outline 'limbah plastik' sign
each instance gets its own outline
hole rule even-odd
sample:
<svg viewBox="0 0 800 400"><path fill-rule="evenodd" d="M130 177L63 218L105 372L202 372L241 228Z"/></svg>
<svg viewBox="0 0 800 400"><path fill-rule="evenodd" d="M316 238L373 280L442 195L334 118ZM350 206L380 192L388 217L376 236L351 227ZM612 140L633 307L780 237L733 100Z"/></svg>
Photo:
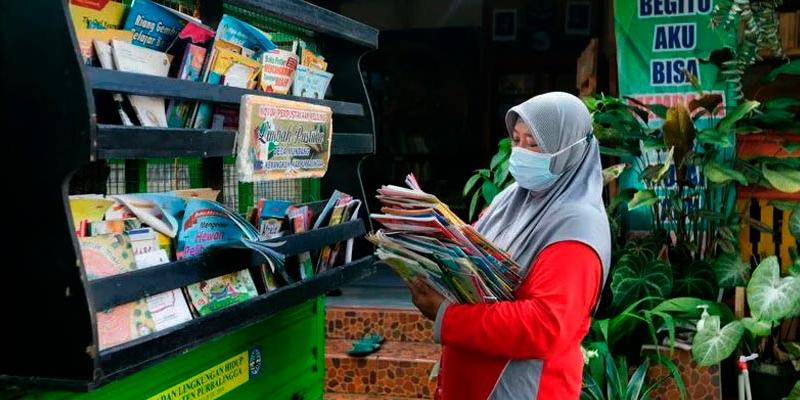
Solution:
<svg viewBox="0 0 800 400"><path fill-rule="evenodd" d="M615 28L618 57L618 75L620 95L633 97L647 104L661 104L667 106L679 103L686 103L698 96L687 77L685 71L697 76L702 87L709 92L722 94L725 87L723 81L717 78L719 69L714 65L700 61L708 58L712 51L723 47L723 32L710 29L709 23L714 4L714 0L616 0L615 5Z"/></svg>

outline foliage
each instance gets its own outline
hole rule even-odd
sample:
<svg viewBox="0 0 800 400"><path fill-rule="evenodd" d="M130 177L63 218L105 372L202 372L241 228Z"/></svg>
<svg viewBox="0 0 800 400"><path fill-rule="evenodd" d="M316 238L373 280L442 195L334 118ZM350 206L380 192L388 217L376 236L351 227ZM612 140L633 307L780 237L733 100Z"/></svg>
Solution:
<svg viewBox="0 0 800 400"><path fill-rule="evenodd" d="M492 158L488 169L479 169L469 178L464 187L463 194L466 197L471 197L469 212L469 219L473 218L480 205L489 205L496 195L512 183L513 179L509 173L509 166L508 162L511 151L511 142L510 138L504 138L498 142L498 150Z"/></svg>

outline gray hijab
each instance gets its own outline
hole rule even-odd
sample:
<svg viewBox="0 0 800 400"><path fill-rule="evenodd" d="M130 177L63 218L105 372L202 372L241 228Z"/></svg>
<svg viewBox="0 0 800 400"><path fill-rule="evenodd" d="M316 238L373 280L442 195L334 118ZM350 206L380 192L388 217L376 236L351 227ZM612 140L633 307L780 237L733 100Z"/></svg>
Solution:
<svg viewBox="0 0 800 400"><path fill-rule="evenodd" d="M561 241L579 241L593 248L600 258L603 269L603 284L606 280L610 264L610 230L602 199L603 181L598 142L592 138L582 141L592 130L591 116L582 101L573 95L561 92L553 92L534 97L510 109L506 116L506 125L510 134L518 119L525 123L544 152L552 154L577 142L581 142L553 158L550 168L555 175L561 174L549 188L536 192L520 187L515 183L496 196L485 216L477 222L476 227L480 232L499 246L509 252L520 265L524 276L540 252L549 245Z"/></svg>

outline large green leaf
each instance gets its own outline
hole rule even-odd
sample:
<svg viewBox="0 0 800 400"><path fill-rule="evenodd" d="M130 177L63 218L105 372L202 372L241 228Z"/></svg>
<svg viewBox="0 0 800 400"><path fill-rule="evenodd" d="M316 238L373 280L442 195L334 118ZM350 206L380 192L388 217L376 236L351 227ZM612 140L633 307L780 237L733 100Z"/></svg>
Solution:
<svg viewBox="0 0 800 400"><path fill-rule="evenodd" d="M644 170L640 176L640 180L647 181L658 182L662 180L668 171L673 160L674 147L671 147L666 157L663 162L649 166Z"/></svg>
<svg viewBox="0 0 800 400"><path fill-rule="evenodd" d="M628 203L628 209L633 210L642 207L647 207L651 206L656 203L659 199L655 192L655 191L649 189L645 190L641 190L636 192L633 197Z"/></svg>
<svg viewBox="0 0 800 400"><path fill-rule="evenodd" d="M692 344L692 356L699 366L704 367L718 364L731 355L738 345L744 332L744 327L740 321L734 321L726 325L724 328L720 329L720 317L713 315L704 318L702 328L697 331Z"/></svg>
<svg viewBox="0 0 800 400"><path fill-rule="evenodd" d="M800 60L796 59L792 61L774 69L769 73L765 79L767 82L771 82L775 80L781 74L800 75Z"/></svg>
<svg viewBox="0 0 800 400"><path fill-rule="evenodd" d="M640 299L647 298L665 298L671 293L673 280L671 267L668 263L658 260L627 254L622 256L615 266L611 279L611 288L613 296L613 304L617 310L624 308ZM654 301L644 302L652 305Z"/></svg>
<svg viewBox="0 0 800 400"><path fill-rule="evenodd" d="M697 136L697 141L702 144L708 144L716 146L723 148L728 148L733 146L733 136L729 133L724 133L717 130L718 129L710 128L701 131Z"/></svg>
<svg viewBox="0 0 800 400"><path fill-rule="evenodd" d="M728 113L717 125L717 130L724 133L728 133L738 121L757 108L761 104L757 101L745 101L737 106L734 110Z"/></svg>
<svg viewBox="0 0 800 400"><path fill-rule="evenodd" d="M481 191L476 190L473 195L470 204L469 215L470 219L473 219L477 206L478 202L481 197Z"/></svg>
<svg viewBox="0 0 800 400"><path fill-rule="evenodd" d="M775 109L784 110L788 108L793 107L800 106L800 100L795 98L783 97L779 97L768 100L764 104L765 109Z"/></svg>
<svg viewBox="0 0 800 400"><path fill-rule="evenodd" d="M709 161L704 165L702 170L704 175L708 178L709 181L719 184L726 183L733 180L737 181L740 185L747 185L748 182L746 176L740 172L730 168L725 167L714 161Z"/></svg>
<svg viewBox="0 0 800 400"><path fill-rule="evenodd" d="M789 394L787 398L787 400L800 400L800 380L798 380Z"/></svg>
<svg viewBox="0 0 800 400"><path fill-rule="evenodd" d="M490 169L494 170L498 165L506 159L509 157L508 153L497 152L492 158L490 162Z"/></svg>
<svg viewBox="0 0 800 400"><path fill-rule="evenodd" d="M502 188L506 182L509 175L509 164L507 160L500 163L495 173L494 178L494 182L498 187Z"/></svg>
<svg viewBox="0 0 800 400"><path fill-rule="evenodd" d="M771 332L773 325L770 321L765 321L750 317L746 317L741 320L743 326L753 335L757 337L769 336Z"/></svg>
<svg viewBox="0 0 800 400"><path fill-rule="evenodd" d="M685 297L678 297L665 300L650 310L652 312L657 313L668 313L674 315L678 318L686 320L691 319L699 319L701 315L701 309L697 306L707 306L707 309L710 314L720 316L722 322L728 323L734 319L734 315L728 306L722 303L715 302L697 298Z"/></svg>
<svg viewBox="0 0 800 400"><path fill-rule="evenodd" d="M800 191L800 170L792 166L782 162L763 162L761 171L764 177L772 187L783 192L792 193Z"/></svg>
<svg viewBox="0 0 800 400"><path fill-rule="evenodd" d="M674 296L695 297L710 299L715 297L717 290L716 277L711 267L707 262L700 260L687 265L676 266L674 273L674 280L672 293Z"/></svg>
<svg viewBox="0 0 800 400"><path fill-rule="evenodd" d="M491 204L492 201L499 191L498 187L491 180L487 180L483 182L481 189L484 199L487 204Z"/></svg>
<svg viewBox="0 0 800 400"><path fill-rule="evenodd" d="M610 156L621 157L634 157L638 156L638 153L625 148L617 148L613 147L599 146L601 154Z"/></svg>
<svg viewBox="0 0 800 400"><path fill-rule="evenodd" d="M627 165L628 164L622 163L614 165L603 169L602 173L603 179L604 184L607 184L612 181L618 178L621 173L626 169Z"/></svg>
<svg viewBox="0 0 800 400"><path fill-rule="evenodd" d="M642 389L644 385L646 379L646 375L649 367L649 359L645 359L643 363L635 370L627 384L625 400L641 400Z"/></svg>
<svg viewBox="0 0 800 400"><path fill-rule="evenodd" d="M759 319L767 321L779 321L794 312L797 302L800 297L800 279L792 276L780 278L780 268L777 257L771 256L763 260L754 270L747 288L747 299L752 315Z"/></svg>
<svg viewBox="0 0 800 400"><path fill-rule="evenodd" d="M657 116L662 119L666 119L668 114L668 109L666 106L659 104L650 104L646 106L651 111Z"/></svg>
<svg viewBox="0 0 800 400"><path fill-rule="evenodd" d="M475 174L470 177L464 187L463 192L463 196L467 196L469 192L470 192L481 177L481 175L479 174Z"/></svg>
<svg viewBox="0 0 800 400"><path fill-rule="evenodd" d="M637 190L632 188L628 188L618 192L609 204L607 208L607 211L609 214L614 212L618 206L622 204L626 204L632 200Z"/></svg>
<svg viewBox="0 0 800 400"><path fill-rule="evenodd" d="M739 286L744 286L747 282L749 278L750 268L749 264L743 262L738 254L722 253L713 263L713 268L717 281L718 286L722 288L733 288Z"/></svg>

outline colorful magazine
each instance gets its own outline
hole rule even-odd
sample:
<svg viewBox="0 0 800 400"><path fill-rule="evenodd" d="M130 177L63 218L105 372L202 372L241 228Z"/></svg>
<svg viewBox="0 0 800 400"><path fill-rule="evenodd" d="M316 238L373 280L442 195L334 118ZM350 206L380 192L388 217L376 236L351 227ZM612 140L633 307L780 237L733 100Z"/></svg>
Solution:
<svg viewBox="0 0 800 400"><path fill-rule="evenodd" d="M261 62L262 66L260 80L260 89L267 92L282 94L288 94L290 88L294 79L295 72L298 65L298 59L297 55L289 51L276 48L263 54L261 58Z"/></svg>
<svg viewBox="0 0 800 400"><path fill-rule="evenodd" d="M113 234L115 233L120 234L133 229L141 228L141 222L135 218L126 218L128 219L112 220L90 222L88 236L94 236L106 234Z"/></svg>

